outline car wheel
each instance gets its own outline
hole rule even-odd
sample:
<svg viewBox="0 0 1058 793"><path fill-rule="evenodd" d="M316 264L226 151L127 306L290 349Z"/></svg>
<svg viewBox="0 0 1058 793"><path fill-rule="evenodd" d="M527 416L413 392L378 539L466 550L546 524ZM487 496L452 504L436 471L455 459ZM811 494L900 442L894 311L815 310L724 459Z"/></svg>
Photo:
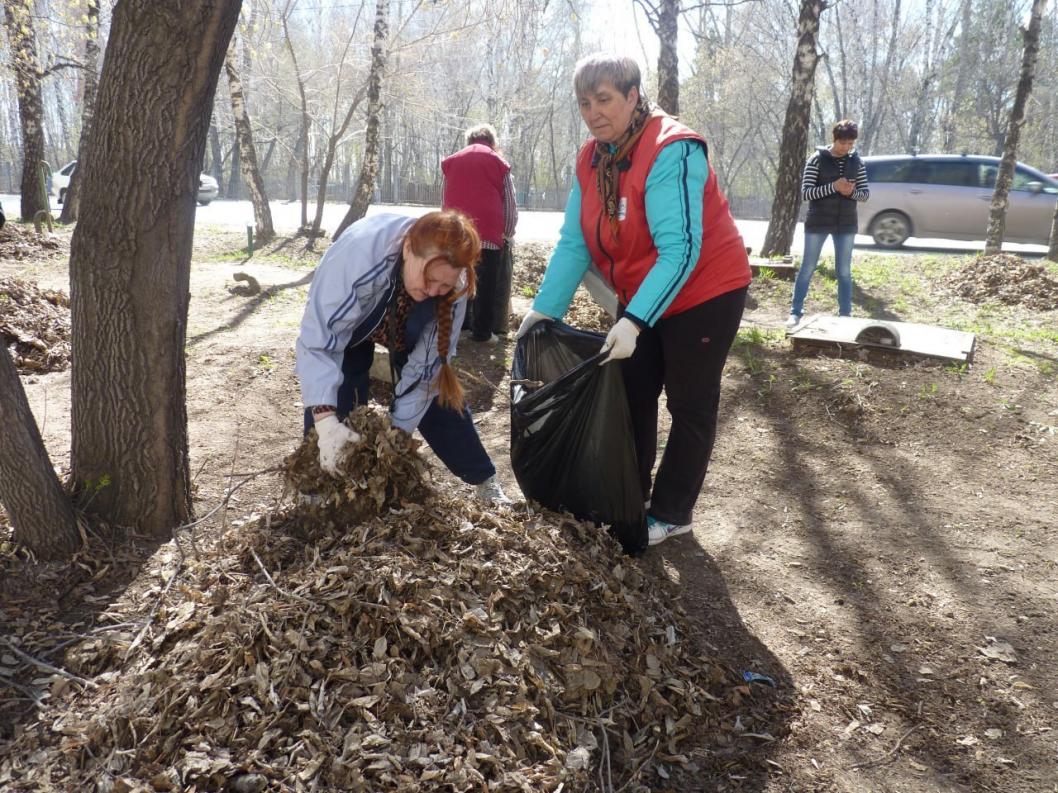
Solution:
<svg viewBox="0 0 1058 793"><path fill-rule="evenodd" d="M67 190L64 188L59 190L58 197L58 204L62 204L64 203Z"/></svg>
<svg viewBox="0 0 1058 793"><path fill-rule="evenodd" d="M874 242L879 246L885 248L899 248L911 235L911 224L909 218L901 212L895 211L886 211L879 214L873 221L871 227L871 232Z"/></svg>
<svg viewBox="0 0 1058 793"><path fill-rule="evenodd" d="M210 200L198 200L197 202L199 206L207 206L210 204Z"/></svg>

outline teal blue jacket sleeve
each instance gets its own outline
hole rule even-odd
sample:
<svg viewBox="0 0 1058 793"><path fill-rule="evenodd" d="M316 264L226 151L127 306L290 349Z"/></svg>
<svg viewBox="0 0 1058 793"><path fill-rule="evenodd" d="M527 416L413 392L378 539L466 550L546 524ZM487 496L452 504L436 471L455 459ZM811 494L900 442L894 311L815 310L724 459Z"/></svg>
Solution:
<svg viewBox="0 0 1058 793"><path fill-rule="evenodd" d="M580 223L581 195L578 181L575 179L566 205L563 224L561 228L559 240L553 252L537 295L533 304L533 309L552 318L560 319L566 312L575 292L590 264L590 253L584 239Z"/></svg>
<svg viewBox="0 0 1058 793"><path fill-rule="evenodd" d="M698 141L681 140L664 147L658 155L647 177L645 193L645 206L648 226L658 253L657 261L648 273L627 307L626 314L638 324L653 326L671 304L692 273L701 253L703 203L709 168L704 149Z"/></svg>

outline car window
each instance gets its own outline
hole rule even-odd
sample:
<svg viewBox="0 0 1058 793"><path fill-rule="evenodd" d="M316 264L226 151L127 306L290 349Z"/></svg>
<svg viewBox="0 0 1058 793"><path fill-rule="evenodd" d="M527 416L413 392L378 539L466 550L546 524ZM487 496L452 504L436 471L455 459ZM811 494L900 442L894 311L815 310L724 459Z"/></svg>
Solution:
<svg viewBox="0 0 1058 793"><path fill-rule="evenodd" d="M925 167L924 178L915 180L940 185L967 187L979 187L978 163L955 160L937 160L922 162Z"/></svg>
<svg viewBox="0 0 1058 793"><path fill-rule="evenodd" d="M978 186L985 189L994 190L998 169L997 165L985 163L978 164Z"/></svg>
<svg viewBox="0 0 1058 793"><path fill-rule="evenodd" d="M899 160L866 162L867 178L869 183L890 183L910 181L911 167L912 160L908 159Z"/></svg>
<svg viewBox="0 0 1058 793"><path fill-rule="evenodd" d="M1043 186L1041 191L1049 194L1058 192L1058 190L1049 184L1039 175L1031 172L1021 167L1016 167L1011 187L1012 190L1026 192L1033 192L1029 186L1032 183Z"/></svg>
<svg viewBox="0 0 1058 793"><path fill-rule="evenodd" d="M70 175L73 171L76 166L76 162L71 162L59 172L63 175Z"/></svg>

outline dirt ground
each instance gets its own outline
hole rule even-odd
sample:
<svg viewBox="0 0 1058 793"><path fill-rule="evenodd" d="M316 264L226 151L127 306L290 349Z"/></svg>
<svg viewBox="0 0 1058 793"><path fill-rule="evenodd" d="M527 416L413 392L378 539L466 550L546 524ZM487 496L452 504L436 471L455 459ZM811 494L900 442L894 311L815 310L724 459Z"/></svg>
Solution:
<svg viewBox="0 0 1058 793"><path fill-rule="evenodd" d="M856 315L941 325L978 334L973 364L962 366L876 353L795 351L782 332L792 284L766 275L755 279L743 326L726 371L717 445L690 533L650 550L634 564L678 584L684 608L696 619L700 642L728 666L769 676L777 682L775 722L740 744L753 771L719 776L687 772L651 783L654 790L822 793L961 791L1058 792L1058 403L1058 305L1032 308L983 295L959 296L950 284L966 281L974 260L949 254L890 255L857 248L854 261ZM300 255L295 244L272 246L246 262L238 234L211 232L196 236L188 337L188 410L196 508L203 515L220 501L229 473L271 468L293 449L301 433L301 404L293 369L295 340L315 255ZM508 372L514 334L495 345L461 343L459 363L479 428L509 494L519 493L510 471ZM24 385L56 467L69 463L69 370L24 376ZM0 260L0 276L25 279L44 289L68 289L66 259L48 253ZM232 527L270 509L282 487L277 475L266 475L239 491L222 517ZM146 604L176 549L164 544L129 583L125 598ZM834 312L835 283L824 261L809 298L809 311ZM232 293L234 271L250 272L265 289L255 297ZM529 307L533 277L516 278L513 323ZM207 549L221 527L221 513L197 529L197 541ZM456 491L470 491L434 463L435 476ZM31 607L8 593L8 609Z"/></svg>

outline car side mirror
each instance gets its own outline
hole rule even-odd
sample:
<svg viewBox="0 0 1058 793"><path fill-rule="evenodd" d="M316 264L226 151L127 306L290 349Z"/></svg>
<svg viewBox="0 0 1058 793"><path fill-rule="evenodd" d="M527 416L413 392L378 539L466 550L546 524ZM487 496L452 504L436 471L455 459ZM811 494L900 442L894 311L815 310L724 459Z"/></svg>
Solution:
<svg viewBox="0 0 1058 793"><path fill-rule="evenodd" d="M1026 188L1029 193L1033 195L1039 195L1043 190L1044 186L1042 182L1036 181L1032 181L1026 184Z"/></svg>

